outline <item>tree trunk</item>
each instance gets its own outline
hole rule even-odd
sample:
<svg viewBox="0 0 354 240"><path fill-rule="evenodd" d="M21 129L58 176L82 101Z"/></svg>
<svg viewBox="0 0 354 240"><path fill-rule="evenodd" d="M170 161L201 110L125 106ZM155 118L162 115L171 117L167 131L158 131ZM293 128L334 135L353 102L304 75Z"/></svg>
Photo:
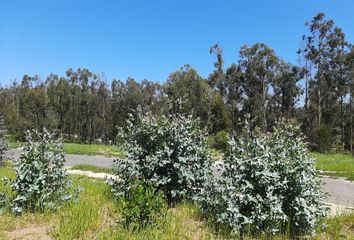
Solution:
<svg viewBox="0 0 354 240"><path fill-rule="evenodd" d="M318 86L318 92L317 90L318 96L318 124L320 127L321 123L322 112L321 103L321 95L320 86Z"/></svg>
<svg viewBox="0 0 354 240"><path fill-rule="evenodd" d="M263 124L262 122L263 127L263 131L266 132L267 127L266 112L266 104L265 93L266 95L265 90L265 81L263 78L262 83L262 96L263 112Z"/></svg>
<svg viewBox="0 0 354 240"><path fill-rule="evenodd" d="M309 80L310 68L309 70L308 68L307 61L306 63L306 67L305 65L306 70L308 69L308 73L305 74L305 110L308 110L308 84Z"/></svg>
<svg viewBox="0 0 354 240"><path fill-rule="evenodd" d="M342 147L342 151L344 151L345 145L345 133L344 129L345 127L344 116L345 118L344 105L343 96L340 97L341 101L340 99L341 107L341 135Z"/></svg>

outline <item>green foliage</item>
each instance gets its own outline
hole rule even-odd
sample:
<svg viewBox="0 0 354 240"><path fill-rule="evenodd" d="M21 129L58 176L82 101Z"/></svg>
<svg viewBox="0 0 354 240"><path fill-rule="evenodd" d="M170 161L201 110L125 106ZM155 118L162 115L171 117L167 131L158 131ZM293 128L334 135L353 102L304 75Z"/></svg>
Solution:
<svg viewBox="0 0 354 240"><path fill-rule="evenodd" d="M254 136L250 134L237 141L233 140L230 143L232 148L230 153L225 157L224 162L220 167L221 177L217 179L211 179L198 199L205 214L212 217L215 221L228 226L236 232L244 233L246 229L253 234L259 234L263 233L272 234L289 231L293 235L307 234L313 231L320 218L325 216L326 210L322 205L324 197L321 191L321 183L317 178L313 159L308 157L306 147L301 136L298 136L299 128L282 124L271 133Z"/></svg>
<svg viewBox="0 0 354 240"><path fill-rule="evenodd" d="M4 152L8 147L5 141L0 137L0 166L4 165Z"/></svg>
<svg viewBox="0 0 354 240"><path fill-rule="evenodd" d="M214 148L223 152L227 152L228 151L230 146L229 145L228 140L229 142L229 135L226 131L222 130L223 131L220 131L213 136L209 136L207 142L208 140L208 145L213 148Z"/></svg>
<svg viewBox="0 0 354 240"><path fill-rule="evenodd" d="M313 146L315 151L322 152L330 152L331 150L332 145L333 141L332 132L331 128L324 124L320 124L315 130L315 137L314 141L315 145Z"/></svg>
<svg viewBox="0 0 354 240"><path fill-rule="evenodd" d="M126 192L131 181L135 179L142 179L155 187L158 191L162 191L170 204L177 202L183 198L189 198L199 191L204 181L211 173L210 168L212 161L206 145L206 139L204 130L199 127L199 122L191 119L182 115L171 115L159 117L152 116L150 113L143 114L139 113L137 119L130 119L127 124L127 128L124 137L126 139L125 158L117 160L113 169L119 180L111 180L112 190L116 196L122 196Z"/></svg>
<svg viewBox="0 0 354 240"><path fill-rule="evenodd" d="M70 186L64 166L65 159L62 148L61 139L57 138L45 129L44 128L43 133L35 132L32 133L28 131L26 134L28 143L25 148L25 152L21 155L19 159L14 162L14 169L17 177L12 181L8 181L16 197L12 201L12 211L18 214L22 213L24 211L28 211L32 212L37 211L42 211L46 209L55 209L62 201L67 201L72 198L72 194L69 191Z"/></svg>
<svg viewBox="0 0 354 240"><path fill-rule="evenodd" d="M8 146L5 141L4 138L5 129L4 128L4 123L2 115L0 115L0 166L4 165L4 152L8 147Z"/></svg>
<svg viewBox="0 0 354 240"><path fill-rule="evenodd" d="M137 180L132 182L129 187L129 190L121 200L122 208L122 218L126 227L132 226L140 228L155 223L167 210L167 205L165 201L161 192L157 192L155 188L150 185L146 184L142 181Z"/></svg>
<svg viewBox="0 0 354 240"><path fill-rule="evenodd" d="M220 94L215 94L214 99L213 105L211 110L212 112L211 128L211 132L214 133L227 130L231 128L232 123L230 113L227 108L225 103L224 100Z"/></svg>

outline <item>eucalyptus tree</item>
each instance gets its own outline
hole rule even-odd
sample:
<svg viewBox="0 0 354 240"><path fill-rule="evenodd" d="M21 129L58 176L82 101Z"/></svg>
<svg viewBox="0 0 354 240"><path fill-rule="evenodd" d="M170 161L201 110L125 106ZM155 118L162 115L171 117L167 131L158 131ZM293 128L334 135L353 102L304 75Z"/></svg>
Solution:
<svg viewBox="0 0 354 240"><path fill-rule="evenodd" d="M344 146L344 117L345 113L344 106L344 100L347 93L347 82L345 60L348 45L345 39L345 35L339 27L337 27L332 19L326 19L324 13L318 13L311 21L306 23L309 28L309 34L302 36L305 44L299 51L312 67L311 69L308 69L310 78L309 85L309 94L310 108L316 109L316 118L317 127L325 126L328 128L336 130L337 128L341 129L340 133L341 137L342 146Z"/></svg>
<svg viewBox="0 0 354 240"><path fill-rule="evenodd" d="M352 155L353 153L353 114L354 94L354 47L352 44L351 46L351 50L347 55L346 60L349 71L348 79L349 93L349 126L350 130L349 139L349 143L350 147L349 148Z"/></svg>
<svg viewBox="0 0 354 240"><path fill-rule="evenodd" d="M338 126L340 126L341 131L340 131L342 150L344 150L345 146L345 121L347 113L345 104L345 100L348 94L349 74L349 70L348 65L346 61L348 50L349 45L346 40L344 34L340 28L335 27L332 35L330 35L329 43L330 49L330 57L329 63L331 74L335 86L334 93L334 97L338 101L339 109L332 109L337 113L334 119L334 123Z"/></svg>
<svg viewBox="0 0 354 240"><path fill-rule="evenodd" d="M289 119L295 117L295 107L296 103L299 99L302 89L297 83L302 79L304 75L303 69L286 62L280 59L274 79L272 83L273 93L271 100L272 107L272 111L274 114L274 120L278 121L282 118Z"/></svg>
<svg viewBox="0 0 354 240"><path fill-rule="evenodd" d="M70 88L69 83L66 79L55 74L50 74L47 78L46 82L47 86L47 92L49 100L50 105L55 113L57 118L59 119L59 123L57 127L61 132L65 131L70 123L69 121L70 95Z"/></svg>
<svg viewBox="0 0 354 240"><path fill-rule="evenodd" d="M256 125L260 126L265 132L268 126L267 121L267 110L270 98L269 89L274 80L276 70L279 60L273 49L269 48L265 43L258 43L251 46L246 45L241 48L239 65L243 75L243 89L246 96L244 108L245 112L250 114L251 118L255 120Z"/></svg>
<svg viewBox="0 0 354 240"><path fill-rule="evenodd" d="M226 78L225 73L223 67L224 67L223 52L222 48L218 45L220 44L214 44L210 49L210 54L215 54L217 58L217 60L214 64L215 70L209 75L208 80L209 85L214 89L218 91L224 99L227 93L226 80Z"/></svg>
<svg viewBox="0 0 354 240"><path fill-rule="evenodd" d="M244 81L244 77L242 72L240 66L234 63L226 70L226 85L227 91L226 102L232 121L232 127L234 131L239 130L238 125L239 123L244 121L244 116L243 112L245 101Z"/></svg>
<svg viewBox="0 0 354 240"><path fill-rule="evenodd" d="M210 123L211 115L212 98L214 93L212 89L208 85L207 81L200 76L195 69L188 65L185 65L177 71L170 74L164 86L164 91L167 95L172 105L172 111L175 113L181 113L190 114L201 119L203 125L207 125ZM183 103L178 103L181 101Z"/></svg>

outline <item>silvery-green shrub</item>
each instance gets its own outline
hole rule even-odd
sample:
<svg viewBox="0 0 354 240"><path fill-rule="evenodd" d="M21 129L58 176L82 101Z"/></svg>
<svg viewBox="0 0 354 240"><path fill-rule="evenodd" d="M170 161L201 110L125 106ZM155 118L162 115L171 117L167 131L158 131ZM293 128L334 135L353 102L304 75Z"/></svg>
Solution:
<svg viewBox="0 0 354 240"><path fill-rule="evenodd" d="M215 179L209 179L200 195L198 201L204 213L219 223L228 226L236 232L241 234L248 230L251 234L274 234L284 232L294 235L307 234L311 233L321 218L325 216L327 210L323 205L324 195L321 191L321 182L316 176L314 160L307 155L306 145L299 133L299 128L289 125L282 124L271 133L254 135L248 134L237 140L230 140L231 150L219 167L220 176Z"/></svg>
<svg viewBox="0 0 354 240"><path fill-rule="evenodd" d="M3 138L0 137L0 165L1 167L4 163L4 152L8 147L6 143Z"/></svg>
<svg viewBox="0 0 354 240"><path fill-rule="evenodd" d="M146 184L143 181L137 180L130 183L130 191L121 199L122 211L121 209L122 219L126 227L142 228L148 225L154 224L166 211L166 202L161 192L157 192L155 188L151 186Z"/></svg>
<svg viewBox="0 0 354 240"><path fill-rule="evenodd" d="M12 200L12 211L18 214L24 211L42 211L46 209L54 209L62 202L70 199L73 195L68 191L71 185L68 179L64 166L65 161L61 139L56 137L44 128L43 133L26 131L27 144L24 149L24 151L18 159L14 161L14 168L16 175L15 180L8 180L13 192L15 196Z"/></svg>
<svg viewBox="0 0 354 240"><path fill-rule="evenodd" d="M201 187L211 172L212 159L206 146L206 138L204 129L200 128L198 120L194 120L190 117L178 114L172 115L165 115L158 117L148 113L144 114L140 112L137 118L131 118L127 123L127 128L123 135L126 143L125 150L126 158L117 160L115 164L114 170L119 179L109 181L113 192L118 197L129 191L129 183L134 179L140 179L153 186L159 191L163 192L168 202L172 204L183 198L190 198L201 189Z"/></svg>

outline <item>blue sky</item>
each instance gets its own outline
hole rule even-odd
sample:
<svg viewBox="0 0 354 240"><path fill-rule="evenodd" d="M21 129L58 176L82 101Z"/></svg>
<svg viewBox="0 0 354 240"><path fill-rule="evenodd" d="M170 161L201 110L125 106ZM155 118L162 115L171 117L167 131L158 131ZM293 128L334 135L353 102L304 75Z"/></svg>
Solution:
<svg viewBox="0 0 354 240"><path fill-rule="evenodd" d="M205 78L213 69L214 57L209 54L209 47L217 42L223 47L226 66L237 61L239 48L243 45L263 42L275 49L276 53L285 60L296 63L298 58L296 52L300 45L301 37L306 31L304 23L319 12L323 12L344 30L348 40L354 44L354 1L350 0L293 0L280 0L210 1L158 0L154 1L72 0L40 1L0 0L0 85L8 84L12 79L20 79L25 74L37 74L44 79L50 72L64 75L66 68L86 67L97 73L103 72L108 80L114 78L125 80L129 75L138 80L147 79L162 82L166 80L169 74L185 64L190 64Z"/></svg>

